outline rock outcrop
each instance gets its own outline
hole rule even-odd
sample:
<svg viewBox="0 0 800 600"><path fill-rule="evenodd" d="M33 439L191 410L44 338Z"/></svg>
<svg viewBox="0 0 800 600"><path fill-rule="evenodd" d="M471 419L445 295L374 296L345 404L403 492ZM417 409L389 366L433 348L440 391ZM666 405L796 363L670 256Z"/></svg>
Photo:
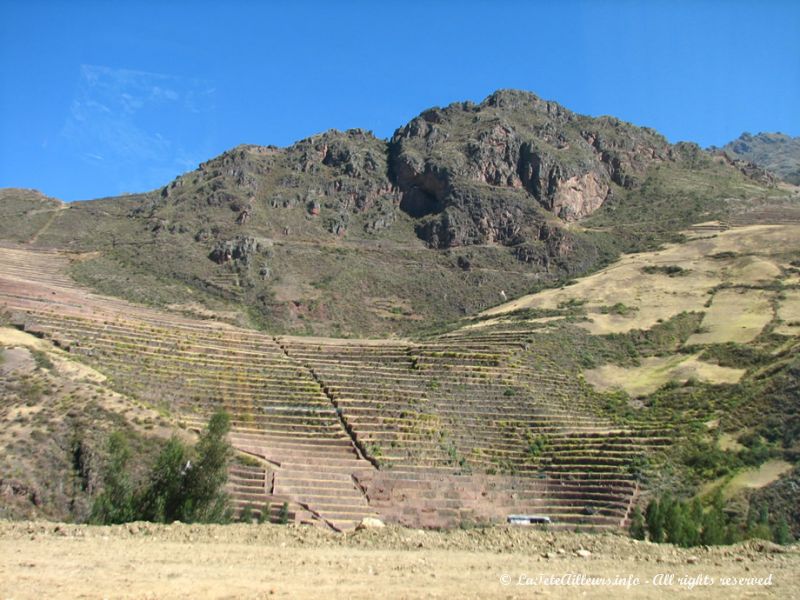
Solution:
<svg viewBox="0 0 800 600"><path fill-rule="evenodd" d="M632 188L652 162L670 160L670 147L664 138L650 130L638 128L609 117L594 119L575 114L553 102L544 101L529 92L499 91L480 104L461 103L426 111L395 133L390 144L390 165L402 195L401 208L413 216L439 215L438 219L417 228L420 235L432 246L445 247L474 243L497 243L513 245L530 237L522 234L527 228L538 232L545 215L536 209L543 209L565 221L574 221L590 215L603 205L615 187Z"/></svg>
<svg viewBox="0 0 800 600"><path fill-rule="evenodd" d="M255 255L264 251L272 245L270 240L242 236L231 240L218 241L209 255L210 259L219 264L222 264L233 261L239 261L244 264L249 264Z"/></svg>

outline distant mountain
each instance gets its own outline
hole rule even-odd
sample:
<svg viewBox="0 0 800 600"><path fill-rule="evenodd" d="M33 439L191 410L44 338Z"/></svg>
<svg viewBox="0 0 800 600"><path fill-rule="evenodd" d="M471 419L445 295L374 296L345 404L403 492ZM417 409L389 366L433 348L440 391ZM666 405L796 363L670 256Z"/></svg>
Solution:
<svg viewBox="0 0 800 600"><path fill-rule="evenodd" d="M759 133L755 135L745 132L739 138L728 143L722 148L730 157L745 159L774 173L782 179L796 185L800 185L800 137L792 137L782 133Z"/></svg>

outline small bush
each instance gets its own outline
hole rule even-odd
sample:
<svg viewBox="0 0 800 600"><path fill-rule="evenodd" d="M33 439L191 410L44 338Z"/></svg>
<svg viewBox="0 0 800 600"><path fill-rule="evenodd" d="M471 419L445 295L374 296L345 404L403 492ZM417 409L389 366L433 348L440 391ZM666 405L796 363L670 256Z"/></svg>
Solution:
<svg viewBox="0 0 800 600"><path fill-rule="evenodd" d="M278 517L278 522L283 525L288 524L289 520L289 507L288 502L284 502L280 510Z"/></svg>
<svg viewBox="0 0 800 600"><path fill-rule="evenodd" d="M662 274L671 277L683 276L687 275L690 271L677 265L650 265L643 267L642 271L647 274Z"/></svg>
<svg viewBox="0 0 800 600"><path fill-rule="evenodd" d="M271 507L270 503L265 503L264 507L260 511L257 521L259 524L263 524L269 521L270 515Z"/></svg>
<svg viewBox="0 0 800 600"><path fill-rule="evenodd" d="M632 509L631 522L629 529L629 534L633 539L644 540L646 536L646 531L644 519L640 509L637 506Z"/></svg>
<svg viewBox="0 0 800 600"><path fill-rule="evenodd" d="M243 509L240 515L239 520L244 523L252 523L253 519L253 510L251 505L247 504Z"/></svg>

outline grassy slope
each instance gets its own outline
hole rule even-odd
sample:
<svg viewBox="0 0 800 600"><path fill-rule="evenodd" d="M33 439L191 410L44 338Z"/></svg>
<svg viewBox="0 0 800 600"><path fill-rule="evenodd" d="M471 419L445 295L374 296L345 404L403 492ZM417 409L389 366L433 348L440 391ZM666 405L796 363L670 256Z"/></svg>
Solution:
<svg viewBox="0 0 800 600"><path fill-rule="evenodd" d="M774 520L781 514L800 532L799 516L789 497L791 486L787 483L786 464L800 466L800 342L795 331L784 330L782 303L792 303L798 287L796 277L800 243L797 226L768 227L754 226L717 234L696 235L694 241L624 259L634 263L639 280L652 282L638 290L623 276L627 271L614 265L606 272L593 275L572 285L538 294L472 319L472 326L509 327L539 319L540 331L533 340L541 360L553 361L598 387L587 391L610 415L624 422L667 424L674 429L677 445L667 454L653 457L647 483L653 490L672 490L684 495L701 492L707 497L720 485L732 499L730 508L745 517L748 500L768 505ZM742 338L740 322L733 318L717 325L713 340L706 335L706 315L718 296L726 296L728 312L753 310L752 295L766 295L771 299L758 316L760 326ZM659 301L660 314L638 309L652 304L648 295L664 294L653 282L658 281L696 301L688 314L683 302L670 305L668 294ZM643 272L643 265L677 262L678 253L688 271L673 277L659 272L649 275ZM771 477L758 482L759 490L737 484L769 460L765 467ZM723 382L720 372L737 375ZM760 266L755 272L748 268L753 261ZM676 368L691 362L692 370ZM730 299L741 299L741 307Z"/></svg>

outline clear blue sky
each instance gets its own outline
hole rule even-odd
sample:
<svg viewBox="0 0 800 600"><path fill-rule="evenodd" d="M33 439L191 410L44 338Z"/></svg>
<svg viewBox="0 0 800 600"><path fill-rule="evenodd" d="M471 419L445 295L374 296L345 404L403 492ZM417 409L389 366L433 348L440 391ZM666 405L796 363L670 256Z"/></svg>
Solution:
<svg viewBox="0 0 800 600"><path fill-rule="evenodd" d="M800 3L795 0L532 2L485 1L374 2L138 1L115 2L0 0L0 186L32 187L67 201L153 189L240 142L284 145L328 128L364 127L385 138L424 108L469 99L477 102L497 88L524 88L587 115L609 114L659 130L670 139L720 145L746 131L777 131L800 136Z"/></svg>

